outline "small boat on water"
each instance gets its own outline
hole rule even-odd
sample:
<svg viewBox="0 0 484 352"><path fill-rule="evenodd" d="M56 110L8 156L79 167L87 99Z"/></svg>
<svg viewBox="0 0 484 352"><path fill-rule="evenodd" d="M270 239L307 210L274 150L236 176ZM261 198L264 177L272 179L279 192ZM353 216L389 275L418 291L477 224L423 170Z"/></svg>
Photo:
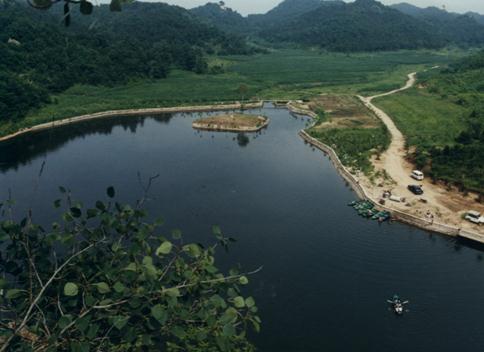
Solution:
<svg viewBox="0 0 484 352"><path fill-rule="evenodd" d="M410 302L408 301L402 301L399 297L398 295L394 295L392 300L387 300L388 303L391 304L392 310L398 315L403 315L404 311L404 306Z"/></svg>
<svg viewBox="0 0 484 352"><path fill-rule="evenodd" d="M358 214L363 217L374 220L378 220L380 223L385 221L390 220L391 216L390 212L386 211L379 211L375 206L375 204L370 201L366 200L362 200L358 201L352 201L347 205L353 207Z"/></svg>

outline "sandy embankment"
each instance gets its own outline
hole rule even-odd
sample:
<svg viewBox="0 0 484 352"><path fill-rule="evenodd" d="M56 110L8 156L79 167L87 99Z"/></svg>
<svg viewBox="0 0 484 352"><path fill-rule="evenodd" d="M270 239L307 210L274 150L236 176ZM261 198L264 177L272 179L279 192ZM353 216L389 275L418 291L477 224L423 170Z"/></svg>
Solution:
<svg viewBox="0 0 484 352"><path fill-rule="evenodd" d="M484 214L484 205L475 202L476 195L465 196L455 190L449 191L440 185L434 184L428 179L422 182L413 180L410 175L414 167L406 160L405 139L389 115L371 103L373 99L397 93L413 87L416 81L416 73L410 73L404 87L393 91L371 97L358 97L387 127L392 137L392 141L386 152L382 154L379 160L372 159L376 171L385 171L390 178L392 182L372 182L362 174L355 175L342 165L334 150L311 137L302 131L301 136L307 141L330 155L338 170L357 192L360 197L369 199L377 204L381 198L384 190L389 190L395 195L405 197L405 202L399 203L392 202L387 200L382 208L390 210L397 219L425 229L450 235L458 235L476 240L484 243L484 226L479 226L462 219L462 215L469 210L476 210ZM423 196L415 196L406 189L409 184L422 184L425 192ZM300 109L289 106L291 110L298 113L305 113ZM314 112L306 112L310 116L314 116Z"/></svg>

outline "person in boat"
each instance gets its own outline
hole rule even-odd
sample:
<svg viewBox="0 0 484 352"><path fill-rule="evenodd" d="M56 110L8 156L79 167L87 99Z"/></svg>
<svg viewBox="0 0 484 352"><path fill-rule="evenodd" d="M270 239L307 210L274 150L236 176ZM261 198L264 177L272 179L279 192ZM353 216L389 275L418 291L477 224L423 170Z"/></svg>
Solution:
<svg viewBox="0 0 484 352"><path fill-rule="evenodd" d="M403 315L404 311L404 305L408 304L410 302L406 301L401 301L401 300L398 295L394 295L392 300L388 300L388 304L389 302L392 306L393 311L398 315Z"/></svg>

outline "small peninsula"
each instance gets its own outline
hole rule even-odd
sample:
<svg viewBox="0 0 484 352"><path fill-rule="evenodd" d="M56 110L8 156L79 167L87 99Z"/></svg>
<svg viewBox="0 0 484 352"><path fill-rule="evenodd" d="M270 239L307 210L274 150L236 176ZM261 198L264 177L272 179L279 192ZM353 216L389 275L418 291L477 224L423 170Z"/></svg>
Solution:
<svg viewBox="0 0 484 352"><path fill-rule="evenodd" d="M241 132L256 132L268 126L269 120L267 117L254 115L241 114L237 114L228 114L212 116L195 120L192 125L193 129L216 131Z"/></svg>

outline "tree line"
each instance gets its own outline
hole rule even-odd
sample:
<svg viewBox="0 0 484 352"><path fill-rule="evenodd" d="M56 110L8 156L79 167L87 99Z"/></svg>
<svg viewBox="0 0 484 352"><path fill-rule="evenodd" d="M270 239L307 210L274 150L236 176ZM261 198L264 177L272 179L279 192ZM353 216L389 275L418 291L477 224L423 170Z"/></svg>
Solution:
<svg viewBox="0 0 484 352"><path fill-rule="evenodd" d="M111 13L108 6L98 6L90 16L83 16L76 7L71 8L71 26L66 28L63 23L62 6L53 6L47 11L34 10L24 4L13 1L0 3L0 58L0 121L16 120L26 115L28 111L50 101L50 94L61 92L76 84L105 85L109 86L140 78L159 79L165 78L171 69L176 68L201 73L207 70L206 55L211 54L247 54L251 51L242 39L233 35L228 35L213 27L202 23L187 11L181 8L164 4L149 4L135 3L124 7L121 13Z"/></svg>

